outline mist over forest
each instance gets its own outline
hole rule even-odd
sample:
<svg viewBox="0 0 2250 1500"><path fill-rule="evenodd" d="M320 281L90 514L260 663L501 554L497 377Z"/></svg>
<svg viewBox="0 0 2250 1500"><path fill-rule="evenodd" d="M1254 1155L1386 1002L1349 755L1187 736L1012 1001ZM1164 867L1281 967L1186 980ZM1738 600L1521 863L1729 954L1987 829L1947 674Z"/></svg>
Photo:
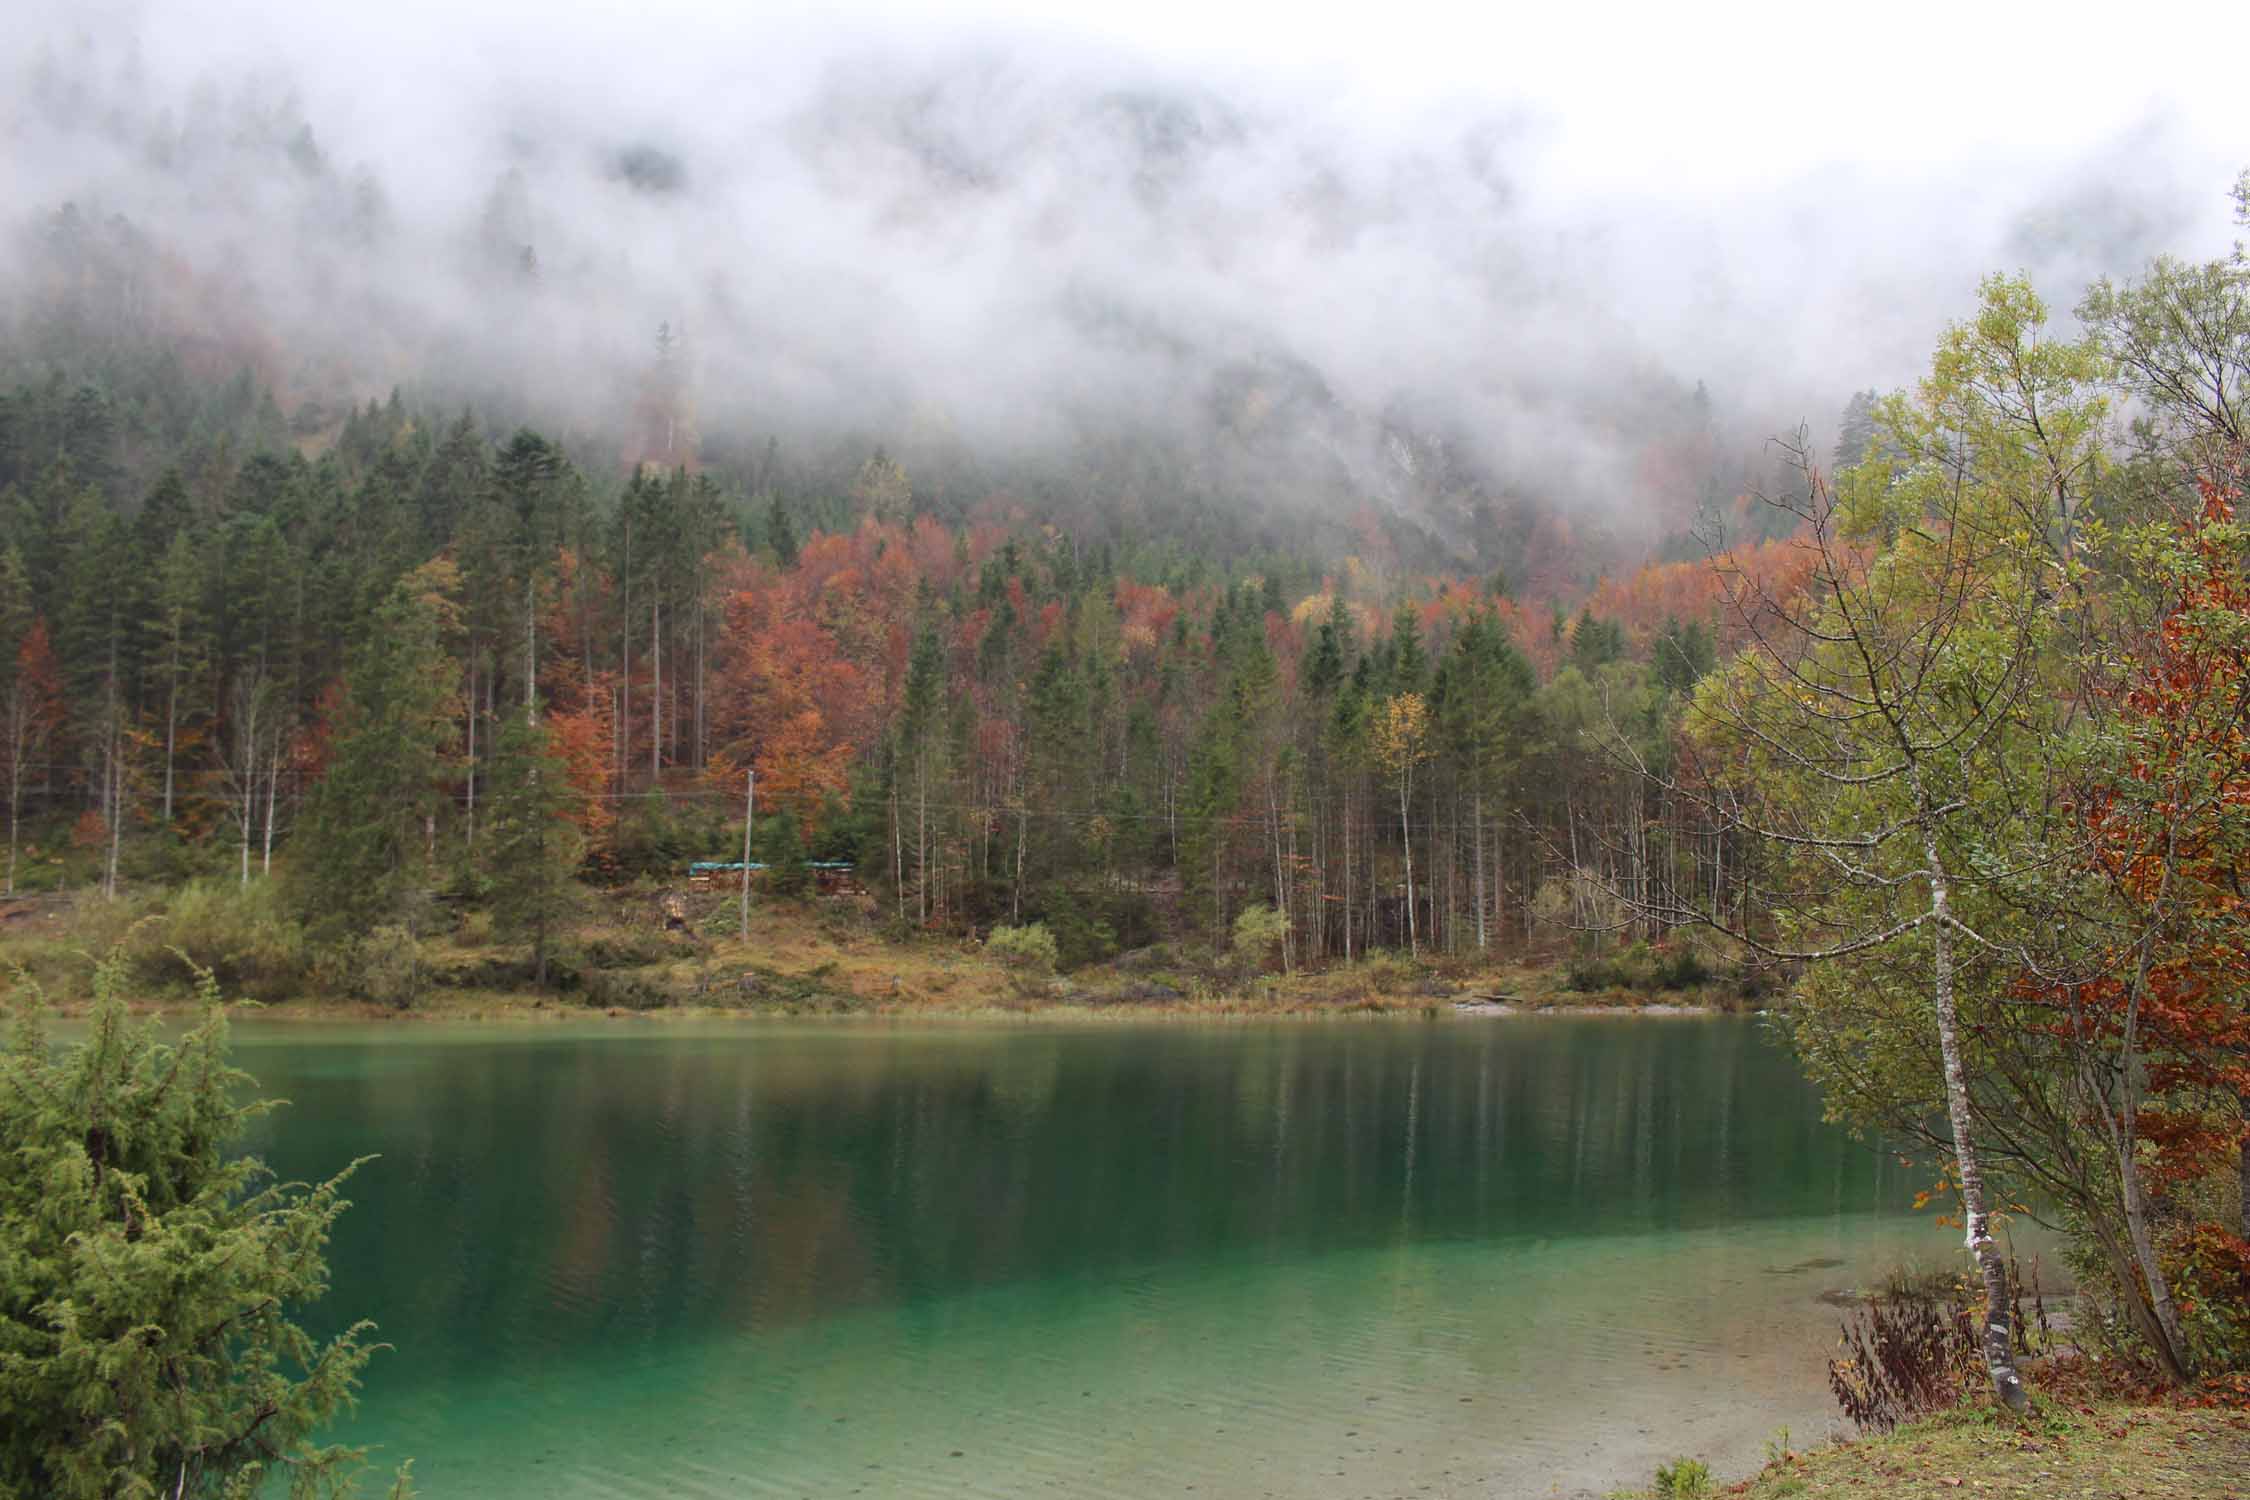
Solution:
<svg viewBox="0 0 2250 1500"><path fill-rule="evenodd" d="M1789 58L1748 49L1677 93L1709 105L1771 97L1768 158L1705 174L1653 142L1621 152L1589 128L1634 72L1563 100L1427 60L1438 87L1405 100L1314 56L1290 62L1044 25L949 24L868 12L827 20L663 6L629 25L509 7L465 17L411 5L380 23L205 0L176 6L38 4L0 47L0 137L12 175L0 259L0 377L113 383L137 361L176 359L201 379L249 373L308 454L331 442L347 412L398 387L414 408L550 433L594 476L686 462L739 493L840 494L878 446L911 475L914 508L953 520L998 503L1091 537L1165 525L1239 546L1348 540L1373 519L1406 556L1435 565L1596 572L1637 561L1713 506L1776 481L1765 439L1807 422L1824 453L1849 394L1910 379L1938 325L1997 267L2066 289L2138 267L2153 251L2224 243L2228 172L2170 105L2107 99L2073 137L2033 148L1963 135L1917 162L1835 127L1808 150ZM1536 560L1532 533L1562 527Z"/></svg>
<svg viewBox="0 0 2250 1500"><path fill-rule="evenodd" d="M293 1494L348 1496L365 1452L433 1494L947 1492L1695 1496L2133 1490L2154 1500L2232 1492L2250 1457L2250 142L2238 78L2250 8L1681 6L1199 5L1193 0L650 0L624 8L513 0L11 0L0 17L0 1006L0 1497L246 1496L285 1466ZM368 1049L270 1118L224 1059L236 999L294 1018L587 1024ZM590 1028L657 1017L787 1020L787 1032L634 1031L628 1066ZM333 1150L377 1235L330 1238L344 1180L291 1176ZM1906 1254L1909 1192L1972 1272ZM336 1284L328 1344L286 1320ZM175 1045L132 1015L204 1012ZM73 1049L49 1047L48 1006L84 1017ZM1828 1398L1864 1441L1825 1443Z"/></svg>

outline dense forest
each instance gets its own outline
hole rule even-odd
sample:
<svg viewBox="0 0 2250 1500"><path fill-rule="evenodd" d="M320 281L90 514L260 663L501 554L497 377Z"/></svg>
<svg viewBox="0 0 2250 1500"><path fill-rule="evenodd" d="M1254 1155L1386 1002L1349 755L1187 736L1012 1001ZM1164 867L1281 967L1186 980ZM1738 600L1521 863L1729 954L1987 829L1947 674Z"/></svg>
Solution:
<svg viewBox="0 0 2250 1500"><path fill-rule="evenodd" d="M605 412L567 416L557 436L488 413L539 414L525 391L433 361L421 389L338 403L335 352L289 341L130 219L62 205L21 246L25 279L0 352L0 509L7 523L0 601L11 680L6 755L10 890L298 868L302 904L333 932L424 922L429 891L481 898L510 835L511 787L551 759L540 793L569 836L540 841L541 862L592 880L679 879L689 861L737 852L747 772L762 791L756 853L849 862L878 884L901 927L963 931L1043 921L1075 964L1178 931L1224 943L1246 907L1278 911L1290 965L1386 947L1487 950L1583 928L1654 935L1661 906L1740 907L1746 866L1717 827L1589 745L1610 726L1659 759L1690 687L1733 639L1713 549L1779 587L1799 565L1775 539L1797 523L1755 494L1802 495L1805 477L1733 431L1704 390L1638 389L1617 441L1656 508L1525 492L1433 427L1385 418L1386 465L1408 488L1348 498L1350 466L1302 474L1281 431L1342 422L1314 372L1269 360L1208 375L1206 422L1141 431L1126 419L1054 446L980 456L901 427L898 447L819 424L758 439L723 418L691 342L663 324ZM332 174L288 111L179 144L308 193ZM49 76L35 96L53 119L83 116L82 86ZM1840 463L1871 441L1871 392L1843 414ZM507 256L496 308L536 293ZM374 845L340 805L347 797L390 830Z"/></svg>
<svg viewBox="0 0 2250 1500"><path fill-rule="evenodd" d="M0 401L0 484L8 519L0 586L11 663L7 765L12 888L270 870L276 854L318 864L317 791L348 745L378 732L399 736L352 805L396 826L383 859L438 883L491 842L514 756L560 763L575 866L589 879L668 875L739 846L743 771L757 771L765 851L851 861L882 882L902 922L956 928L1047 920L1080 962L1150 938L1160 924L1219 934L1253 902L1290 916L1292 961L1394 946L1489 947L1588 916L1610 888L1716 908L1740 903L1742 868L1723 837L1590 745L1613 726L1659 756L1688 691L1730 640L1723 576L1699 560L1652 564L1570 600L1517 598L1506 576L1410 573L1372 525L1361 553L1335 558L1087 540L1003 498L952 525L919 508L911 475L877 448L841 492L807 502L727 484L687 462L605 475L531 430L489 435L471 413L423 414L397 395L349 412L328 437L304 437L249 378L201 384L163 363L117 384L50 374ZM1771 541L1733 555L1774 588L1800 565ZM646 409L679 399L656 360ZM339 889L373 890L356 863Z"/></svg>

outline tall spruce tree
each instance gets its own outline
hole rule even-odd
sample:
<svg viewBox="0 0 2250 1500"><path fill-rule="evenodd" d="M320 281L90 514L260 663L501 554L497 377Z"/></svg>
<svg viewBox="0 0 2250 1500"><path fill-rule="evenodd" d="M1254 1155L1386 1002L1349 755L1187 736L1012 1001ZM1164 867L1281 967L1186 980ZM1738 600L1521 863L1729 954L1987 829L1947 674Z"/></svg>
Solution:
<svg viewBox="0 0 2250 1500"><path fill-rule="evenodd" d="M410 915L411 899L427 877L427 855L444 795L439 782L455 696L457 669L442 645L448 609L436 564L402 581L365 629L345 679L345 699L330 767L312 793L302 850L295 869L295 900L311 928L329 939L361 935L378 924Z"/></svg>
<svg viewBox="0 0 2250 1500"><path fill-rule="evenodd" d="M584 844L570 817L572 795L566 770L542 724L529 712L506 715L494 745L488 771L490 823L480 850L491 885L491 905L498 933L529 944L536 985L546 987L551 955L578 902L574 877Z"/></svg>

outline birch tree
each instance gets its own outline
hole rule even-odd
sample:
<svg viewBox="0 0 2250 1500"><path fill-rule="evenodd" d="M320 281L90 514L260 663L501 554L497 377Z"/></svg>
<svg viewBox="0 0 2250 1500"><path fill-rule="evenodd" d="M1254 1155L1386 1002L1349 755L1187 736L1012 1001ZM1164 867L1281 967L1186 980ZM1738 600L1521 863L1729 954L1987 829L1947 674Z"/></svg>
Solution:
<svg viewBox="0 0 2250 1500"><path fill-rule="evenodd" d="M253 667L238 673L229 689L227 718L221 742L220 773L228 795L229 818L235 823L238 837L240 885L247 887L250 879L251 847L258 820L260 792L267 784L261 777L272 775L266 761L268 740L275 740L271 721L275 716L274 694L269 680L263 672Z"/></svg>
<svg viewBox="0 0 2250 1500"><path fill-rule="evenodd" d="M2075 710L2057 667L2084 575L2075 538L2102 462L2097 360L2086 348L2046 340L2043 308L2021 281L1988 282L1978 318L1949 330L1918 391L1879 404L1885 452L1851 472L1839 499L1796 443L1789 454L1806 478L1794 507L1813 566L1803 595L1773 595L1739 574L1733 605L1747 648L1696 694L1689 729L1708 761L1732 761L1697 793L1727 832L1750 839L1766 854L1753 908L1773 915L1733 935L1771 954L1809 964L1794 1009L1800 1051L1840 1112L1863 1123L1901 1126L1918 1100L1938 1106L1969 1252L1985 1287L1984 1360L2000 1398L2019 1411L2028 1399L2014 1362L2007 1266L1992 1232L1996 1185L1989 1180L1967 1017L1988 1015L2022 945L2010 889L2061 859L2038 770ZM1671 920L1712 923L1705 909L1673 903Z"/></svg>

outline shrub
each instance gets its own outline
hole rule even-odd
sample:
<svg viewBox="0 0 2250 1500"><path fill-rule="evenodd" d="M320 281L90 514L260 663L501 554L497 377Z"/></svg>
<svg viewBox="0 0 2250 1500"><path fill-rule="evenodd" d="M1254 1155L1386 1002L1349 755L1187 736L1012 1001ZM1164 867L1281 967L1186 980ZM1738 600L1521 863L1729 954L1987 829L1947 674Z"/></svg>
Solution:
<svg viewBox="0 0 2250 1500"><path fill-rule="evenodd" d="M1042 923L1055 935L1058 968L1071 969L1106 960L1117 952L1116 933L1104 916L1099 903L1065 887L1057 887L1046 893Z"/></svg>
<svg viewBox="0 0 2250 1500"><path fill-rule="evenodd" d="M2181 1237L2175 1286L2183 1299L2187 1334L2200 1369L2209 1373L2250 1370L2250 1239L2232 1233L2218 1224L2206 1221L2192 1225Z"/></svg>
<svg viewBox="0 0 2250 1500"><path fill-rule="evenodd" d="M1571 907L1571 889L1569 883L1561 879L1551 878L1542 883L1534 894L1530 908L1531 925L1534 940L1544 945L1558 944L1567 937Z"/></svg>
<svg viewBox="0 0 2250 1500"><path fill-rule="evenodd" d="M659 962L668 956L668 946L650 933L631 932L625 934L594 937L586 942L583 955L586 966L596 969L607 970L633 968Z"/></svg>
<svg viewBox="0 0 2250 1500"><path fill-rule="evenodd" d="M274 882L258 878L246 886L236 878L201 878L179 887L150 919L136 924L130 946L136 978L147 984L193 983L200 972L210 972L221 986L270 1000L293 991L306 969L306 949L302 927L286 909Z"/></svg>
<svg viewBox="0 0 2250 1500"><path fill-rule="evenodd" d="M1657 953L1652 975L1655 988L1677 991L1695 987L1709 981L1711 973L1699 954L1691 948L1679 947Z"/></svg>
<svg viewBox="0 0 2250 1500"><path fill-rule="evenodd" d="M1711 1471L1701 1460L1684 1457L1673 1460L1672 1464L1658 1466L1655 1477L1655 1494L1662 1500L1700 1500L1715 1493Z"/></svg>
<svg viewBox="0 0 2250 1500"><path fill-rule="evenodd" d="M592 1008L648 1011L666 1008L673 1004L674 998L670 990L659 981L640 974L597 971L586 975L582 992L582 1003Z"/></svg>
<svg viewBox="0 0 2250 1500"><path fill-rule="evenodd" d="M1975 1377L1981 1355L1974 1316L1967 1302L1948 1297L1911 1296L1876 1301L1846 1319L1841 1340L1843 1357L1829 1361L1829 1383L1841 1410L1863 1431L1888 1432L1900 1423L1954 1404Z"/></svg>
<svg viewBox="0 0 2250 1500"><path fill-rule="evenodd" d="M627 880L640 876L675 877L690 859L739 856L740 828L736 826L729 837L722 803L674 803L659 792L635 800L616 826L604 869L612 879Z"/></svg>
<svg viewBox="0 0 2250 1500"><path fill-rule="evenodd" d="M314 1446L312 1435L349 1404L374 1345L363 1342L370 1324L351 1324L324 1345L287 1319L329 1290L324 1250L346 1202L341 1191L351 1169L316 1185L278 1184L260 1161L236 1149L247 1127L271 1106L242 1092L250 1080L232 1065L217 984L207 972L196 978L204 1019L170 1047L125 1010L131 956L115 949L94 972L94 1010L83 1039L67 1050L50 1045L32 996L0 1061L0 1238L13 1262L0 1298L9 1351L0 1368L0 1491L69 1500L128 1495L254 1495L267 1468L288 1471L291 1494L339 1494L361 1455L346 1448Z"/></svg>
<svg viewBox="0 0 2250 1500"><path fill-rule="evenodd" d="M1583 953L1564 966L1564 988L1583 993L1615 989L1676 991L1703 985L1713 976L1699 953L1688 947L1653 946L1636 942L1603 957Z"/></svg>
<svg viewBox="0 0 2250 1500"><path fill-rule="evenodd" d="M1572 959L1564 968L1563 987L1571 992L1588 993L1626 987L1631 983L1628 974L1615 959L1582 958Z"/></svg>
<svg viewBox="0 0 2250 1500"><path fill-rule="evenodd" d="M362 935L344 938L323 950L315 962L315 979L325 987L398 1010L409 1009L425 993L432 977L413 932L402 925L385 924Z"/></svg>
<svg viewBox="0 0 2250 1500"><path fill-rule="evenodd" d="M1257 963L1264 964L1292 930L1288 916L1269 905L1261 903L1244 908L1234 923L1233 938L1237 952Z"/></svg>
<svg viewBox="0 0 2250 1500"><path fill-rule="evenodd" d="M490 874L478 864L465 861L454 868L440 893L443 900L457 906L479 906L491 900L494 889L494 882Z"/></svg>
<svg viewBox="0 0 2250 1500"><path fill-rule="evenodd" d="M995 926L986 941L985 950L1011 969L1028 974L1046 974L1054 971L1058 958L1058 948L1053 936L1044 924L1032 923L1019 927Z"/></svg>

